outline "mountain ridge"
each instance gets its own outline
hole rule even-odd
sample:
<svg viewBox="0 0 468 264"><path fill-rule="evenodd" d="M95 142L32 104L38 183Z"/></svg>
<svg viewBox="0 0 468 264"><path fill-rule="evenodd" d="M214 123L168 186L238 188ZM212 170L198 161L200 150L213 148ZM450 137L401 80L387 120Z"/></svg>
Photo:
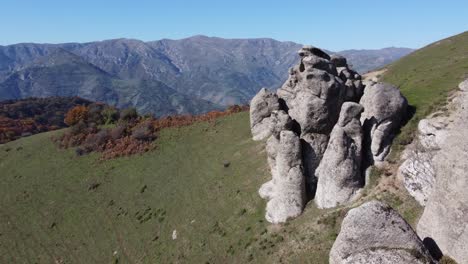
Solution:
<svg viewBox="0 0 468 264"><path fill-rule="evenodd" d="M275 90L287 79L287 71L298 59L297 52L303 45L288 41L279 41L269 38L241 39L227 39L198 35L187 38L176 40L165 39L145 42L140 40L123 38L81 43L44 44L28 43L0 46L0 86L6 87L5 81L15 73L35 65L38 59L47 60L48 56L58 48L79 56L85 61L108 73L113 79L127 80L154 81L170 88L180 97L185 96L201 102L209 102L211 106L205 103L201 107L180 105L162 113L160 109L136 107L142 112L146 111L155 115L197 113L235 104L247 104L260 88L264 87ZM382 66L381 64L390 61L386 58L379 58L376 50L364 59L359 60L348 54L352 61L356 60L359 68L367 60L372 61L372 65ZM61 83L65 87L72 87L73 83L68 82L65 71ZM116 92L119 88L111 86L111 91ZM91 100L99 100L97 98L84 97ZM2 99L15 99L8 97L0 97ZM154 93L163 93L156 89ZM38 82L31 81L31 85ZM116 102L106 101L111 104Z"/></svg>

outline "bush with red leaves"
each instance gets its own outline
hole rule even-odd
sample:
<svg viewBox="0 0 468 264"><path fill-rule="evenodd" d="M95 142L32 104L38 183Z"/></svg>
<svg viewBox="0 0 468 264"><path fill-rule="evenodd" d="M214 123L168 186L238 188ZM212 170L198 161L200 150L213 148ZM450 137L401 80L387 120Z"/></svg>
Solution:
<svg viewBox="0 0 468 264"><path fill-rule="evenodd" d="M72 126L80 122L81 121L86 122L88 117L88 107L84 106L76 106L67 112L66 117L65 115L64 123L68 125L68 126Z"/></svg>
<svg viewBox="0 0 468 264"><path fill-rule="evenodd" d="M233 106L224 111L213 111L199 116L185 115L170 116L158 119L151 117L143 117L138 115L134 109L127 109L119 113L113 113L114 116L121 116L114 128L99 128L98 124L108 123L106 116L110 115L104 112L110 110L107 108L95 108L93 105L93 116L103 118L89 118L90 106L85 110L81 108L72 109L70 116L70 121L78 121L71 126L70 130L66 131L60 138L55 139L58 143L60 147L66 148L80 146L76 151L78 156L95 151L102 153L101 159L109 159L146 152L154 148L153 142L157 137L158 132L162 129L166 128L187 126L197 122L211 122L221 117L248 110L248 106Z"/></svg>
<svg viewBox="0 0 468 264"><path fill-rule="evenodd" d="M16 100L8 100L0 102L0 144L2 144L17 139L21 137L66 127L64 122L65 114L72 108L78 105L88 106L91 102L78 97L50 97L48 98L31 98Z"/></svg>

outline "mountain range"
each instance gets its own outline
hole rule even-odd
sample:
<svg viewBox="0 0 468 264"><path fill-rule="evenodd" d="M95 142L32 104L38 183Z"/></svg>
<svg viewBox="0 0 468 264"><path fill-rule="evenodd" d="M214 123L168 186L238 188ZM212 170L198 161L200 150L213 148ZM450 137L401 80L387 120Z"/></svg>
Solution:
<svg viewBox="0 0 468 264"><path fill-rule="evenodd" d="M197 114L235 104L246 104L263 86L275 90L287 79L287 69L298 61L297 52L303 45L292 42L282 42L271 39L226 39L202 36L194 36L189 38L177 40L162 39L157 41L145 42L133 39L118 39L84 43L45 44L25 43L6 46L0 46L0 100L33 97L64 96L77 96L96 101L101 101L119 107L136 107L140 113L151 113L158 116L189 113ZM364 72L381 67L410 53L412 49L402 48L387 48L378 50L347 50L336 53L344 55L358 72Z"/></svg>

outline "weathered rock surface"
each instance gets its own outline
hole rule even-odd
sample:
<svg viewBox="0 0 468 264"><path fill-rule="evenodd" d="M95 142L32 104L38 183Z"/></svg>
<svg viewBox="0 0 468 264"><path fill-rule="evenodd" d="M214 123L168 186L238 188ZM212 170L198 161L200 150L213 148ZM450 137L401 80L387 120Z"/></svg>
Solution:
<svg viewBox="0 0 468 264"><path fill-rule="evenodd" d="M349 68L347 62L346 58L339 55L331 55L331 61L336 67L338 76L342 79L345 84L346 89L345 92L345 101L351 101L358 102L362 95L364 90L365 85L363 84L361 76L356 72Z"/></svg>
<svg viewBox="0 0 468 264"><path fill-rule="evenodd" d="M436 176L433 161L441 145L447 136L447 132L446 128L447 124L447 117L433 117L431 118L421 120L418 125L418 137L410 146L406 148L402 156L403 163L399 167L398 173L402 179L403 178L405 187L412 196L423 206L425 206L429 196L432 191L435 181Z"/></svg>
<svg viewBox="0 0 468 264"><path fill-rule="evenodd" d="M281 223L291 218L299 216L302 212L305 202L305 178L303 172L301 153L301 145L299 137L293 132L284 130L280 132L279 141L273 136L267 141L269 146L267 150L269 157L273 160L269 160L273 176L272 180L264 184L259 191L260 195L264 198L269 199L266 209L266 220L272 223Z"/></svg>
<svg viewBox="0 0 468 264"><path fill-rule="evenodd" d="M399 167L398 173L403 178L405 187L412 196L423 206L425 206L430 193L431 193L435 182L435 173L432 161L434 153L430 151L418 150L406 150L403 155L405 160Z"/></svg>
<svg viewBox="0 0 468 264"><path fill-rule="evenodd" d="M417 230L421 238L430 238L434 240L444 255L448 255L459 263L468 263L468 161L468 80L460 84L460 91L457 97L453 100L451 105L454 109L449 119L454 120L446 126L446 135L444 140L438 143L440 149L434 157L433 161L436 177L434 188L428 199L424 212L418 224Z"/></svg>
<svg viewBox="0 0 468 264"><path fill-rule="evenodd" d="M310 198L314 197L317 181L315 171L321 160L329 140L329 135L339 116L339 112L343 103L347 99L346 95L348 87L345 85L348 80L353 83L360 80L360 75L348 69L346 61L343 57L335 56L330 56L319 49L309 46L307 46L299 51L301 60L299 64L291 69L289 77L285 83L277 92L279 98L283 100L287 106L288 112L292 119L296 121L300 128L300 136L302 143L303 155L302 155L307 184L307 188ZM349 74L349 79L344 75L340 76L337 70L337 66L348 70ZM355 95L359 93L353 90L351 94ZM362 82L357 85L363 89Z"/></svg>
<svg viewBox="0 0 468 264"><path fill-rule="evenodd" d="M395 132L399 128L406 113L408 103L397 88L389 84L383 83L372 83L367 86L361 99L360 103L365 109L361 117L361 122L364 128L366 144L369 145L367 151L370 160L376 162L381 162L389 152L391 143Z"/></svg>
<svg viewBox="0 0 468 264"><path fill-rule="evenodd" d="M343 221L341 226L341 230L331 250L329 260L331 264L356 263L383 264L406 263L434 263L434 261L420 239L410 226L397 212L387 205L381 202L375 201L371 201L349 211Z"/></svg>
<svg viewBox="0 0 468 264"><path fill-rule="evenodd" d="M345 58L337 55L330 56L320 49L310 46L306 46L299 50L300 63L289 70L289 77L276 94L263 89L252 99L250 111L251 130L254 140L268 139L266 143L266 151L272 176L272 180L264 184L259 190L260 197L268 200L266 217L268 221L275 223L283 222L300 214L306 201L315 197L318 206L326 208L333 207L351 201L364 183L361 169L364 156L364 133L361 120L365 120L369 128L368 134L373 147L368 149L377 157L383 159L388 150L394 130L399 127L402 116L405 112L407 104L397 89L389 85L372 83L373 90L365 93L368 98L361 99L365 86L361 80L361 76L349 67ZM364 110L366 118L360 120L360 115ZM364 108L356 102L364 102Z"/></svg>
<svg viewBox="0 0 468 264"><path fill-rule="evenodd" d="M337 123L331 132L330 139L322 160L316 171L318 179L317 190L315 197L315 202L319 208L330 208L351 201L357 192L364 184L361 170L362 148L363 133L359 118L364 109L361 105L351 102L345 102L342 107L339 119Z"/></svg>
<svg viewBox="0 0 468 264"><path fill-rule="evenodd" d="M273 134L278 134L281 130L286 129L291 125L291 119L284 111L280 110L280 103L277 95L263 88L259 92L251 101L250 112L250 118L251 130L254 140L261 140L269 138Z"/></svg>
<svg viewBox="0 0 468 264"><path fill-rule="evenodd" d="M284 100L288 107L288 114L299 123L302 133L315 133L328 134L331 130L338 119L339 111L344 100L344 82L337 76L336 67L329 61L330 57L325 53L317 48L309 47L305 47L298 52L301 58L300 64L290 70L290 75L287 81L277 92L278 96Z"/></svg>

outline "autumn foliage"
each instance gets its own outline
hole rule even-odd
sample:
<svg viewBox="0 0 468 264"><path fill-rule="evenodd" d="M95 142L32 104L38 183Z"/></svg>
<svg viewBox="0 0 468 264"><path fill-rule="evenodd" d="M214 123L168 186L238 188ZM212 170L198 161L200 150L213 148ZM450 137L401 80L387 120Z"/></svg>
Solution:
<svg viewBox="0 0 468 264"><path fill-rule="evenodd" d="M50 97L48 98L32 98L17 100L8 100L0 102L0 144L2 144L17 139L21 137L43 132L49 131L65 127L64 118L68 110L78 105L86 106L92 103L79 97Z"/></svg>
<svg viewBox="0 0 468 264"><path fill-rule="evenodd" d="M76 147L77 156L92 152L102 152L101 159L111 159L116 157L127 156L146 152L155 148L154 140L158 139L158 132L162 129L166 128L187 126L197 122L212 122L221 117L248 110L248 106L233 106L224 111L214 111L201 115L182 115L170 116L157 119L152 117L142 117L133 109L126 109L118 112L113 116L119 116L119 119L110 123L116 124L111 128L103 128L102 124L109 124L109 120L106 119L109 111L108 106L103 106L99 107L94 104L85 107L75 107L67 113L66 124L73 124L70 129L59 138L55 139L62 148Z"/></svg>
<svg viewBox="0 0 468 264"><path fill-rule="evenodd" d="M75 106L75 107L68 111L65 117L64 122L66 125L71 126L75 125L76 124L80 121L86 121L86 120L88 116L88 108L85 106Z"/></svg>

